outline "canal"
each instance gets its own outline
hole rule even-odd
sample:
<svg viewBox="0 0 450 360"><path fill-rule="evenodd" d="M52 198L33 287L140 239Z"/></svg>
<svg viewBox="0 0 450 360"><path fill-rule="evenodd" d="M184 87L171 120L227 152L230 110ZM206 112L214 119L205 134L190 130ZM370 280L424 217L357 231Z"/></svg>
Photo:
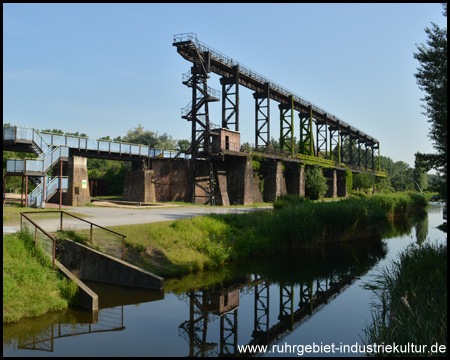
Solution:
<svg viewBox="0 0 450 360"><path fill-rule="evenodd" d="M263 356L298 356L302 350L305 356L363 356L357 349L363 343L365 326L372 320L370 303L376 300L372 292L363 286L409 244L419 242L444 243L447 235L436 228L442 221L442 204L429 204L427 215L401 223L391 229L384 240L361 243L353 242L316 252L293 254L266 259L254 259L241 264L233 264L217 271L207 271L178 279L166 280L166 288L164 293L113 286L91 282L87 283L99 296L101 309L96 313L80 310L69 309L50 313L3 326L3 356L211 356L238 355L240 346L270 344ZM312 346L307 354L307 345Z"/></svg>

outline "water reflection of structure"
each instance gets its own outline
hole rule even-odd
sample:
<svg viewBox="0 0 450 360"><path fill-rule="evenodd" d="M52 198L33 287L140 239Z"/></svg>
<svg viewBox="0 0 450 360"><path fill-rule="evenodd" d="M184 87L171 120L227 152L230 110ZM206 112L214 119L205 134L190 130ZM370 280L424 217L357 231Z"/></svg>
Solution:
<svg viewBox="0 0 450 360"><path fill-rule="evenodd" d="M63 319L58 323L50 325L50 327L44 329L30 338L19 340L18 348L22 349L37 350L53 352L55 339L85 334L102 332L117 331L125 330L123 323L123 306L119 306L114 308L102 309L96 312L82 314L75 318Z"/></svg>
<svg viewBox="0 0 450 360"><path fill-rule="evenodd" d="M38 332L24 339L22 338L18 340L18 349L38 350L53 352L55 340L60 338L93 333L117 331L125 330L124 321L124 306L130 304L150 302L164 299L164 293L160 291L150 291L146 289L119 286L97 282L87 281L90 287L97 293L102 295L99 302L100 310L94 312L82 310L69 310L60 312L57 319L52 324L43 326ZM24 319L32 325L33 321L39 321L39 319Z"/></svg>
<svg viewBox="0 0 450 360"><path fill-rule="evenodd" d="M239 282L221 289L219 291L207 289L196 291L190 291L187 295L187 300L190 308L189 319L179 326L179 334L189 343L189 356L239 356L237 339L239 298L240 291L251 290L254 295L254 326L251 340L247 345L266 345L279 340L310 317L321 309L353 282L354 276L348 273L333 274L328 277L301 284L279 284L279 302L278 323L270 325L270 292L272 283L257 275L252 275L244 282ZM220 338L219 349L216 342L207 342L208 323L215 320L212 315L220 316ZM295 291L299 292L299 301L296 309L295 302Z"/></svg>

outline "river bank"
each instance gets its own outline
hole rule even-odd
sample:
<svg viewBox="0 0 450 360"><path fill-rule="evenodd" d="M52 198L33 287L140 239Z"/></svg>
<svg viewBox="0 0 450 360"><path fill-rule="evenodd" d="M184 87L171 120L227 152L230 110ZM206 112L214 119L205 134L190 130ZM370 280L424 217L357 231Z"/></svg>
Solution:
<svg viewBox="0 0 450 360"><path fill-rule="evenodd" d="M398 259L398 253L411 243L445 242L446 235L436 228L442 221L442 205L431 205L426 208L428 215L395 222L400 229L391 232L394 236L382 241L382 248L374 243L352 241L336 244L313 257L298 251L290 257L270 257L232 262L216 269L194 272L180 278L166 279L164 297L154 298L126 287L115 288L110 291L92 288L100 297L100 309L97 317L83 311L71 308L21 320L17 323L3 324L3 356L125 356L217 356L221 354L238 355L237 347L253 343L260 338L274 339L278 330L289 329L269 344L308 345L317 344L359 347L364 339L363 328L372 320L370 304L374 301L373 293L363 286L385 266ZM323 296L323 291L330 291L331 285L345 279L349 275L355 277L351 284L341 286L340 291L330 294L326 303L317 303ZM271 353L264 356L297 356L298 353ZM346 351L345 356L363 356L361 352L353 353ZM312 308L312 312L306 311L304 317L297 318L297 314ZM336 251L335 246L345 250L343 254ZM115 300L103 304L101 299ZM189 332L189 324L196 325ZM321 354L328 357L334 354Z"/></svg>
<svg viewBox="0 0 450 360"><path fill-rule="evenodd" d="M112 229L127 236L126 253L125 260L161 276L174 277L200 270L219 267L228 262L245 259L247 257L263 257L268 254L301 249L314 249L328 243L379 237L387 228L391 217L403 217L426 206L425 198L412 194L375 195L367 199L348 199L335 202L314 202L296 197L285 196L277 199L274 204L275 210L257 210L250 212L219 214L212 214L173 221L110 227ZM77 240L86 242L87 230L69 234ZM66 237L67 233L59 233L60 239ZM101 251L103 244L94 244Z"/></svg>
<svg viewBox="0 0 450 360"><path fill-rule="evenodd" d="M161 276L177 276L194 271L221 266L225 263L248 257L272 255L278 252L318 248L330 243L356 240L361 241L368 238L379 238L391 231L390 223L396 219L404 219L415 212L423 212L428 202L422 197L412 193L385 195L375 195L365 199L351 198L334 202L315 202L292 196L282 196L275 200L274 205L275 210L257 210L246 213L213 214L168 222L110 227L111 229L127 236L127 255L136 265Z"/></svg>

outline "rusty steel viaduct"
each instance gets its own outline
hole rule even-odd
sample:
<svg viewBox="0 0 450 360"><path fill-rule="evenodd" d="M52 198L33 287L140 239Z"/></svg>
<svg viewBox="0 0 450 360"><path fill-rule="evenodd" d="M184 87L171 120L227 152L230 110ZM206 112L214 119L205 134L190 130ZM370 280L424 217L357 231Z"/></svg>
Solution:
<svg viewBox="0 0 450 360"><path fill-rule="evenodd" d="M301 97L199 41L194 33L173 35L173 45L181 56L192 64L190 70L182 76L182 83L192 89L191 102L181 110L181 117L191 123L191 137L190 146L186 151L175 153L160 151L147 146L69 136L42 133L32 128L13 126L3 129L3 150L30 152L37 154L37 159L7 160L4 187L5 192L6 176L21 176L36 183L37 187L26 199L26 204L38 207L53 197L66 205L81 205L90 201L86 158L104 158L133 162L133 169L127 173L122 199L139 202L168 201L183 201L213 205L248 204L264 201L273 201L276 196L284 193L305 196L305 165L319 165L327 179L328 188L327 197L347 196L346 172L368 172L378 177L386 176L380 169L379 141ZM240 86L251 89L255 103L255 141L253 149L244 148L241 144L239 124L239 96ZM270 122L270 100L278 102L280 128L279 149L274 149L271 143ZM222 107L221 126L213 125L210 119L209 103L221 101ZM220 75L221 93L207 85L211 73ZM298 122L299 141L295 144L294 126ZM55 166L53 173L60 176L47 178L46 173ZM69 166L63 168L63 161L69 162ZM295 112L299 115L296 121Z"/></svg>
<svg viewBox="0 0 450 360"><path fill-rule="evenodd" d="M255 153L261 152L263 157L274 153L270 143L270 100L277 101L280 112L280 150L276 153L286 160L291 161L299 160L303 164L319 164L326 167L341 168L343 164L355 171L370 171L379 176L384 176L379 167L379 163L375 165L375 150L379 150L379 141L299 96L199 41L194 33L173 35L173 44L182 57L192 63L190 71L183 75L183 83L192 89L192 102L182 110L182 117L192 123L192 141L188 152L195 159L204 159L208 162L209 188L199 185L195 162L192 165L192 184L200 187L205 191L206 203L214 201L214 176L212 167L213 160L223 155L223 150L239 151L239 137L229 131L239 132L239 85L252 90L255 103ZM207 81L211 73L219 74L222 87L222 116L220 129L214 128L210 120L208 103L220 100L220 92L209 87ZM299 137L298 152L295 151L294 134L294 110L298 112L299 122ZM316 137L314 142L313 127L315 123ZM193 197L197 196L194 188Z"/></svg>

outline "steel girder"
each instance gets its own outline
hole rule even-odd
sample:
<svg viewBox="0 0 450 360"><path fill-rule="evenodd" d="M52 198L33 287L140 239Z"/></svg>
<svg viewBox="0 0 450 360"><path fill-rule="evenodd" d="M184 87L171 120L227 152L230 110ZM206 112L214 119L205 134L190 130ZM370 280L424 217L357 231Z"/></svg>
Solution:
<svg viewBox="0 0 450 360"><path fill-rule="evenodd" d="M266 88L264 92L256 92L252 94L255 100L255 147L258 152L260 145L259 141L262 140L262 145L266 149L270 142L270 86L268 82L264 84Z"/></svg>

